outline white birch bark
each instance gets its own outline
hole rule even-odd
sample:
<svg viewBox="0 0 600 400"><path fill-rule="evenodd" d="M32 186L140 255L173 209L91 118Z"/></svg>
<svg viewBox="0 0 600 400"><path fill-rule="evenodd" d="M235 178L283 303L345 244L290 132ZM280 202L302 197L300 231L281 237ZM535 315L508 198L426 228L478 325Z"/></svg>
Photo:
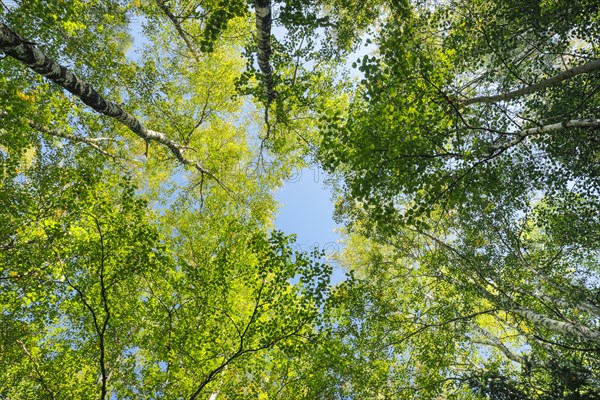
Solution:
<svg viewBox="0 0 600 400"><path fill-rule="evenodd" d="M271 4L271 0L256 0L255 5L257 40L257 55L259 68L263 76L264 92L268 102L270 102L276 97L276 93L274 89L273 72L270 62L270 56L272 52L270 43L272 19Z"/></svg>
<svg viewBox="0 0 600 400"><path fill-rule="evenodd" d="M494 103L502 101L511 100L523 96L537 92L556 85L575 76L600 70L600 59L596 59L582 65L568 69L554 76L529 86L502 94L490 96L481 96L459 101L460 104L466 106L479 103Z"/></svg>
<svg viewBox="0 0 600 400"><path fill-rule="evenodd" d="M600 344L600 331L594 330L583 325L560 321L546 317L535 312L524 308L515 307L510 309L510 311L528 320L533 323L544 327L555 333L566 336L570 336L583 341L591 341Z"/></svg>
<svg viewBox="0 0 600 400"><path fill-rule="evenodd" d="M525 359L521 356L514 353L497 337L486 330L482 328L475 323L470 323L471 327L477 332L486 338L486 340L478 341L478 343L494 347L498 349L509 359L520 364L526 364Z"/></svg>
<svg viewBox="0 0 600 400"><path fill-rule="evenodd" d="M600 128L600 120L596 119L584 119L580 120L573 120L522 130L516 134L514 138L504 143L490 147L490 152L499 152L504 151L518 144L530 136L538 135L557 131L568 128Z"/></svg>
<svg viewBox="0 0 600 400"><path fill-rule="evenodd" d="M186 147L168 138L165 134L147 129L137 118L127 112L119 105L106 99L92 86L78 77L71 71L47 56L33 44L23 39L4 24L0 23L0 50L10 56L24 64L34 71L66 89L94 110L117 120L127 127L138 136L148 142L154 141L166 146L182 165L190 165L200 172L209 176L218 181L216 177L197 162L187 158L184 154Z"/></svg>

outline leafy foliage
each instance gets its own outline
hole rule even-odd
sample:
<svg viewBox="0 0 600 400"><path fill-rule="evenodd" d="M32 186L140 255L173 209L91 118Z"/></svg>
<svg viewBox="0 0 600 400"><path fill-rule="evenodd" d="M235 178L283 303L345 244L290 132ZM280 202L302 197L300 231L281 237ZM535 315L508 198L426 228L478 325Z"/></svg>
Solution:
<svg viewBox="0 0 600 400"><path fill-rule="evenodd" d="M436 372L441 380L420 382L418 371L410 374L415 392L433 389L432 397L467 389L478 395L493 398L552 398L596 396L598 327L598 244L593 230L598 216L598 174L594 135L597 130L598 96L597 39L587 34L598 30L596 5L588 2L510 2L471 1L438 3L415 2L403 20L388 19L378 35L378 53L355 65L365 76L352 103L345 112L324 112L321 121L322 143L319 156L327 168L339 176L337 212L351 230L343 263L360 272L376 293L392 285L394 293L382 315L396 308L409 329L395 328L406 344L393 350L393 355L409 353L416 363ZM574 357L591 374L578 385L567 386L554 361ZM436 347L436 329L443 326L455 335L441 340L449 345L442 350ZM563 371L576 371L577 361ZM521 372L536 370L525 379Z"/></svg>
<svg viewBox="0 0 600 400"><path fill-rule="evenodd" d="M7 55L0 64L0 325L0 398L270 398L599 399L600 298L599 273L598 75L599 4L592 1L312 1L66 1L0 2L0 46ZM344 249L335 259L349 272L344 282L330 285L332 270L322 254L294 252L294 238L274 230L275 192L293 169L302 168L312 157L330 171L336 190L337 217L344 222ZM14 55L18 46L64 66L51 80ZM107 113L81 102L85 93L128 114ZM345 59L361 56L347 72Z"/></svg>

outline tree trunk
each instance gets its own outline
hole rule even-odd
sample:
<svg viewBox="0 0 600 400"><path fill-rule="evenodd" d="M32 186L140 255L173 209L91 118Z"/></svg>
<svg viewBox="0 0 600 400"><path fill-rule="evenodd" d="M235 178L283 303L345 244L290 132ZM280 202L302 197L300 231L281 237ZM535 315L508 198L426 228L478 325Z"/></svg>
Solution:
<svg viewBox="0 0 600 400"><path fill-rule="evenodd" d="M258 64L263 76L264 86L264 92L268 102L270 102L277 96L274 90L273 73L272 68L269 62L272 51L270 43L272 18L271 9L271 0L256 0L255 3L256 23L257 35L257 46Z"/></svg>
<svg viewBox="0 0 600 400"><path fill-rule="evenodd" d="M513 308L509 310L537 325L543 326L551 331L561 335L573 337L573 338L584 341L591 341L600 344L600 332L589 328L585 326L556 320L543 316L527 309L519 308Z"/></svg>
<svg viewBox="0 0 600 400"><path fill-rule="evenodd" d="M184 152L185 147L170 139L165 134L147 129L137 118L127 112L119 105L104 98L89 84L78 77L71 71L47 56L33 44L23 39L4 24L0 24L0 50L24 64L37 73L42 75L53 82L63 87L97 112L116 119L126 126L137 135L147 141L155 141L168 147L178 160L184 165L191 164L199 171L217 179L199 164L185 157Z"/></svg>

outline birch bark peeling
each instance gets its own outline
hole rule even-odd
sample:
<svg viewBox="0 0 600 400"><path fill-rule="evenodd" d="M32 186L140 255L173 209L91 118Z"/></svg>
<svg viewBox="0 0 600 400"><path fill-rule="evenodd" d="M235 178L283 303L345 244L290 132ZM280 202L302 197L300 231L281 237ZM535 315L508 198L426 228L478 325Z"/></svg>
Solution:
<svg viewBox="0 0 600 400"><path fill-rule="evenodd" d="M13 31L6 24L0 24L0 50L6 54L26 65L35 72L45 77L51 81L61 86L97 112L116 119L145 141L155 141L167 147L180 163L192 166L200 172L208 175L215 179L217 178L198 163L185 157L184 152L186 147L168 138L165 134L147 129L137 118L127 112L119 105L106 99L101 95L89 84L78 77L71 71L47 56L33 44L23 39Z"/></svg>
<svg viewBox="0 0 600 400"><path fill-rule="evenodd" d="M259 68L262 74L264 83L264 91L268 104L276 97L276 93L274 89L273 72L270 62L270 58L272 51L270 43L272 19L271 4L271 0L255 0L256 27L257 33L257 56Z"/></svg>
<svg viewBox="0 0 600 400"><path fill-rule="evenodd" d="M600 59L596 59L585 64L568 69L554 76L529 86L503 94L491 96L482 96L459 101L460 104L466 106L479 103L495 103L501 101L511 100L526 95L531 94L544 89L554 86L564 81L580 74L589 73L593 71L600 70Z"/></svg>

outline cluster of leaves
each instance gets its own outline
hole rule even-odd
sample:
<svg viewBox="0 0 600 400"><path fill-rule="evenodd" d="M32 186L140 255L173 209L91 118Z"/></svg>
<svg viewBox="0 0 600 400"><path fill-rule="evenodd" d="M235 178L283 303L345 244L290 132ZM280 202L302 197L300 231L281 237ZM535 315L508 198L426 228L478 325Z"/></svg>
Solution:
<svg viewBox="0 0 600 400"><path fill-rule="evenodd" d="M209 220L175 212L167 213L163 232L158 214L148 209L148 201L141 198L130 181L102 168L102 159L86 148L82 154L40 149L36 157L16 153L21 159L18 175L3 180L2 203L0 278L3 329L0 344L1 396L19 398L160 397L198 397L211 388L231 397L280 391L278 375L281 363L299 356L317 333L312 327L328 291L330 267L307 255L292 252L293 240L275 231L268 237L264 230L233 217L213 212ZM2 163L9 172L11 162ZM8 158L16 155L7 149Z"/></svg>
<svg viewBox="0 0 600 400"><path fill-rule="evenodd" d="M360 67L365 76L362 95L350 108L348 118L342 120L332 112L323 119L322 158L328 169L348 169L344 182L351 197L364 201L382 214L396 214L397 205L392 199L403 193L407 198L407 217L420 215L435 206L469 209L478 204L511 200L524 202L533 191L564 192L570 181L579 180L579 193L597 186L597 175L591 172L596 158L593 144L587 140L594 128L573 128L570 135L532 135L530 145L514 143L510 140L528 128L577 119L593 118L596 107L595 72L574 77L565 83L512 101L464 105L481 94L508 92L529 82L534 83L568 68L583 64L594 55L593 38L570 28L582 23L596 29L595 13L582 5L578 11L562 9L562 23L556 26L550 19L530 11L523 11L518 4L474 2L462 6L450 4L434 9L415 7L410 16L401 21L391 21L382 29L378 57L365 57ZM538 161L543 152L547 161Z"/></svg>

